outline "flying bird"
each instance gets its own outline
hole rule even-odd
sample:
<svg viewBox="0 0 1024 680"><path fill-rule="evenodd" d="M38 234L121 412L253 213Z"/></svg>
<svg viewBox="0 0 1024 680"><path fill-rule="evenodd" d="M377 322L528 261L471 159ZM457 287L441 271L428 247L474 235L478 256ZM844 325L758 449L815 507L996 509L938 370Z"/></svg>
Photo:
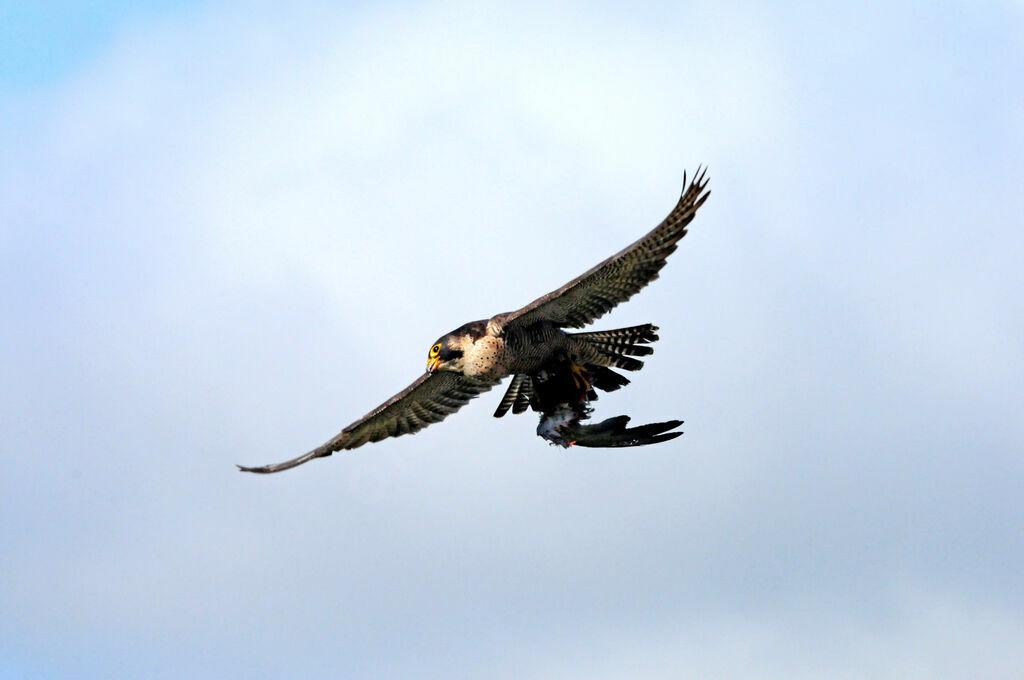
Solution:
<svg viewBox="0 0 1024 680"><path fill-rule="evenodd" d="M689 185L684 172L682 194L672 212L648 234L558 289L517 310L465 324L439 338L428 350L426 372L403 390L346 428L326 443L293 460L256 467L237 466L244 472L274 473L371 442L412 433L440 421L511 375L512 379L493 416L498 417L531 409L541 414L537 434L559 446L621 447L658 443L679 436L682 432L670 432L683 422L675 420L629 428L627 415L587 425L592 401L597 400L596 390L613 391L630 382L613 368L636 372L644 363L635 357L652 354L651 343L659 339L653 324L603 331L572 333L563 329L584 327L630 298L656 278L708 195L706 170L699 169Z"/></svg>

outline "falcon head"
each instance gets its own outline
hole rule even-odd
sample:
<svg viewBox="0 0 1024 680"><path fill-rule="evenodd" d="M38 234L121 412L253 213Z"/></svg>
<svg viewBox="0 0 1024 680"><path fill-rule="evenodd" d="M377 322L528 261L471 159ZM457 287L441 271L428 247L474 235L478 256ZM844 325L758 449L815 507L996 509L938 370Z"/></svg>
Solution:
<svg viewBox="0 0 1024 680"><path fill-rule="evenodd" d="M439 338L429 349L426 369L429 374L439 370L447 370L462 373L463 369L464 353L472 348L475 341L483 335L487 322L471 322Z"/></svg>
<svg viewBox="0 0 1024 680"><path fill-rule="evenodd" d="M432 373L438 370L451 370L460 371L463 357L463 350L455 346L455 339L449 334L439 339L430 349L428 353L428 359L426 369L428 373Z"/></svg>

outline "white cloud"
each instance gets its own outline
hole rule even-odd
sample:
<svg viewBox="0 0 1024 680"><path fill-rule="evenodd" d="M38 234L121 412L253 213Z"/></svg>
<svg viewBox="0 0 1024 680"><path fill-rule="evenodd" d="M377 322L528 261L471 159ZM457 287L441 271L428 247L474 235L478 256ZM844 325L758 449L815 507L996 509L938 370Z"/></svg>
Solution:
<svg viewBox="0 0 1024 680"><path fill-rule="evenodd" d="M880 620L853 622L842 611L801 611L790 617L765 618L756 613L722 616L696 617L687 624L640 629L630 626L605 631L566 654L566 650L545 649L539 658L523 658L524 668L500 677L579 678L696 678L719 677L769 678L897 678L970 677L993 678L1013 676L1018 664L1013 649L1024 633L1020 620L999 607L950 599L941 593L914 593L903 599Z"/></svg>

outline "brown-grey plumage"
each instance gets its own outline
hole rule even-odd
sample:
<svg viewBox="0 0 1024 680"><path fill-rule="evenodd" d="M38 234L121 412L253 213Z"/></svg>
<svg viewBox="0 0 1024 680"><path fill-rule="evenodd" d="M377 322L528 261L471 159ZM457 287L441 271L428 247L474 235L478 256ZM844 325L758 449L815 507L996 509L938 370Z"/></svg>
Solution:
<svg viewBox="0 0 1024 680"><path fill-rule="evenodd" d="M341 431L338 435L322 445L303 455L285 462L257 467L238 466L241 471L260 473L271 473L293 468L315 458L328 456L337 451L357 448L366 443L417 432L457 411L471 399L492 388L498 381L483 382L452 372L445 371L434 374L425 373L405 389Z"/></svg>
<svg viewBox="0 0 1024 680"><path fill-rule="evenodd" d="M510 410L519 414L530 408L542 412L542 421L557 406L546 402L568 390L568 408L574 413L573 430L589 440L588 446L631 446L668 440L680 433L662 434L682 421L672 421L627 429L625 415L594 425L579 425L589 414L586 404L597 397L594 388L610 392L630 382L612 368L637 371L644 363L634 357L649 355L653 350L648 345L658 339L656 327L650 324L622 329L583 333L568 333L561 329L585 326L628 299L656 278L697 212L708 196L706 170L699 169L694 179L687 184L675 208L654 230L567 284L516 311L465 324L437 340L428 352L427 374L321 446L291 461L258 467L238 467L247 472L270 473L292 468L308 461L389 437L413 433L448 416L507 376L514 376L494 415L499 418ZM557 377L558 391L543 382L550 374Z"/></svg>
<svg viewBox="0 0 1024 680"><path fill-rule="evenodd" d="M643 367L643 362L631 357L650 355L654 350L647 345L658 340L657 327L652 324L644 324L639 326L605 331L567 334L573 356L590 373L588 382L595 388L608 392L616 390L630 383L627 378L611 370L612 367L635 371ZM536 389L533 375L525 373L516 373L493 416L500 418L508 412L510 407L515 414L522 413L530 406L536 411L543 411L549 407L544 391ZM553 368L549 363L543 367L548 373L565 368ZM596 392L591 391L587 394L591 401L597 399ZM564 359L568 360L570 352L566 352Z"/></svg>
<svg viewBox="0 0 1024 680"><path fill-rule="evenodd" d="M656 228L643 237L558 289L539 298L523 308L502 316L501 323L507 328L524 325L539 320L551 322L561 327L580 328L592 322L619 304L626 301L659 276L668 256L677 249L677 242L687 234L686 228L711 192L704 192L707 183L706 170L699 169L692 183L687 186L684 172L684 190L676 206Z"/></svg>

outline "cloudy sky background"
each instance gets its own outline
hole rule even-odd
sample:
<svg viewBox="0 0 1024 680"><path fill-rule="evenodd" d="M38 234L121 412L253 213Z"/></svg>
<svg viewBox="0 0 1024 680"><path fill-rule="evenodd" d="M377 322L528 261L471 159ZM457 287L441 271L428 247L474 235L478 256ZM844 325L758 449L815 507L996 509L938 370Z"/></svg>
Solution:
<svg viewBox="0 0 1024 680"><path fill-rule="evenodd" d="M1003 678L1019 671L1024 640L1024 235L1024 8L1018 3L836 3L765 8L759 3L604 5L434 2L426 5L113 2L7 5L0 13L0 450L0 678L39 678L425 678ZM440 426L271 477L240 475L233 465L280 461L316 445L417 377L433 339L464 322L518 307L576 275L653 227L675 203L684 170L708 163L713 193L658 283L598 323L601 328L653 321L663 328L656 352L628 389L600 398L597 417L685 418L685 436L662 446L619 452L552 449L534 435L534 416L491 418L499 394L489 393Z"/></svg>

